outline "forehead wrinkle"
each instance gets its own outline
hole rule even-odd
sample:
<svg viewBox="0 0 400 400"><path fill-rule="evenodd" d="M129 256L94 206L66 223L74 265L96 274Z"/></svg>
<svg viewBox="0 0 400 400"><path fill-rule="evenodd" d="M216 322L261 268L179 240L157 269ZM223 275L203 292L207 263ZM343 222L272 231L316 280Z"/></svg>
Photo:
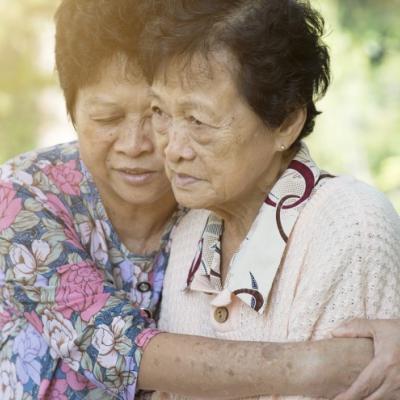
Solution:
<svg viewBox="0 0 400 400"><path fill-rule="evenodd" d="M118 105L117 102L110 100L103 96L99 95L93 95L95 96L90 96L85 100L85 104L89 106L98 106L96 105L103 106L116 106Z"/></svg>
<svg viewBox="0 0 400 400"><path fill-rule="evenodd" d="M213 115L216 116L214 110L216 105L213 100L209 101L204 95L204 97L200 94L201 95L197 95L193 94L195 95L190 95L185 98L185 97L178 101L178 104L180 108L187 110L193 109L201 111L204 111Z"/></svg>
<svg viewBox="0 0 400 400"><path fill-rule="evenodd" d="M205 111L214 115L215 114L214 110L216 105L213 98L209 101L207 94L189 92L189 93L181 95L176 102L177 106L182 109L196 109L200 110ZM160 85L154 84L150 92L150 96L154 99L158 100L162 103L165 103L164 98L171 98L170 90L168 88L168 84L165 82ZM179 85L172 87L171 91L177 90L179 92L180 90L184 91L189 90L184 88ZM190 89L195 90L195 88L193 87Z"/></svg>

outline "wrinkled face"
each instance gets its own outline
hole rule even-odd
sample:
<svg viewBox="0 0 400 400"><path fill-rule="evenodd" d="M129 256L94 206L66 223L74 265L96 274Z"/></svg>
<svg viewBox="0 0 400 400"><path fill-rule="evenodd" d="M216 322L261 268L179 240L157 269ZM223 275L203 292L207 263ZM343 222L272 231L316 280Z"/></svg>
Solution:
<svg viewBox="0 0 400 400"><path fill-rule="evenodd" d="M175 196L179 203L192 208L206 208L215 209L233 203L247 204L253 197L265 194L269 185L276 177L280 164L280 156L276 149L275 136L262 122L239 93L229 66L229 56L211 57L207 60L199 56L193 60L189 70L182 71L182 66L174 62L155 78L152 88L152 121L158 144L164 151L166 159L166 171L171 182Z"/></svg>
<svg viewBox="0 0 400 400"><path fill-rule="evenodd" d="M139 69L127 75L126 60L122 56L115 58L106 65L100 78L96 83L79 90L75 108L75 123L78 134L82 159L91 173L103 199L106 205L116 210L121 207L160 203L161 205L166 199L171 205L172 192L164 171L163 154L154 146L154 136L151 125L151 117L149 93L149 88Z"/></svg>

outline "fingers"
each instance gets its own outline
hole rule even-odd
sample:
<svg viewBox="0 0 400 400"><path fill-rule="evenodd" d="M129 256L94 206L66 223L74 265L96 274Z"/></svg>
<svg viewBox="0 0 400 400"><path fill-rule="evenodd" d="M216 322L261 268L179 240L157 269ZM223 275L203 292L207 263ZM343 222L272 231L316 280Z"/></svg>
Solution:
<svg viewBox="0 0 400 400"><path fill-rule="evenodd" d="M359 376L349 389L335 397L334 400L361 400L365 399L380 388L385 378L382 368L380 368L380 362L375 359L361 372ZM378 370L380 373L376 374Z"/></svg>
<svg viewBox="0 0 400 400"><path fill-rule="evenodd" d="M332 335L335 337L374 337L373 321L362 319L354 319L354 320L341 324L340 326L333 330Z"/></svg>
<svg viewBox="0 0 400 400"><path fill-rule="evenodd" d="M400 400L400 320L354 320L343 324L332 333L337 337L372 337L374 341L375 358L364 370L350 388L345 392L337 396L334 400Z"/></svg>
<svg viewBox="0 0 400 400"><path fill-rule="evenodd" d="M391 368L389 372L386 374L386 378L383 384L379 388L379 389L364 400L400 400L400 371L396 368Z"/></svg>
<svg viewBox="0 0 400 400"><path fill-rule="evenodd" d="M390 386L386 384L384 384L374 393L366 398L365 400L400 400L400 392L397 392L393 394L389 395L390 391Z"/></svg>

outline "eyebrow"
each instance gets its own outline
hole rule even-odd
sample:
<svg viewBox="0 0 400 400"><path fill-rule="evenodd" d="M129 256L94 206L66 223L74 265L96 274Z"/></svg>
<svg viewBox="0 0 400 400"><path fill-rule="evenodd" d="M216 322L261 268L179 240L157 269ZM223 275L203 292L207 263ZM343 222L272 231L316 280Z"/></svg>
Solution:
<svg viewBox="0 0 400 400"><path fill-rule="evenodd" d="M109 100L99 96L95 96L86 100L86 104L89 106L94 106L98 105L103 106L118 106L118 104L116 102Z"/></svg>
<svg viewBox="0 0 400 400"><path fill-rule="evenodd" d="M199 99L196 102L196 96L194 99L188 100L183 100L178 102L179 106L183 108L184 109L189 109L191 108L197 110L195 109L202 111L207 112L212 118L219 119L215 112L214 111L214 107L208 102L203 101L205 100ZM159 101L163 104L165 104L162 98L152 89L151 88L150 95L151 97Z"/></svg>

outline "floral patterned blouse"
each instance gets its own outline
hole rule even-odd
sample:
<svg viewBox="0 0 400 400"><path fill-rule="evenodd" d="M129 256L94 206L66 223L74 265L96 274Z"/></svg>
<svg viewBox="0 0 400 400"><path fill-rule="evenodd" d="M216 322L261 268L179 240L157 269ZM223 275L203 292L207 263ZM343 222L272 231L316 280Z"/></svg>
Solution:
<svg viewBox="0 0 400 400"><path fill-rule="evenodd" d="M132 253L121 243L107 215L91 176L80 159L78 145L74 142L22 155L0 167L0 400L15 399L133 399L143 346L157 332L149 316L156 312L160 297L166 264L169 254L169 235L179 213L174 215L163 236L159 251L148 256L139 256Z"/></svg>

